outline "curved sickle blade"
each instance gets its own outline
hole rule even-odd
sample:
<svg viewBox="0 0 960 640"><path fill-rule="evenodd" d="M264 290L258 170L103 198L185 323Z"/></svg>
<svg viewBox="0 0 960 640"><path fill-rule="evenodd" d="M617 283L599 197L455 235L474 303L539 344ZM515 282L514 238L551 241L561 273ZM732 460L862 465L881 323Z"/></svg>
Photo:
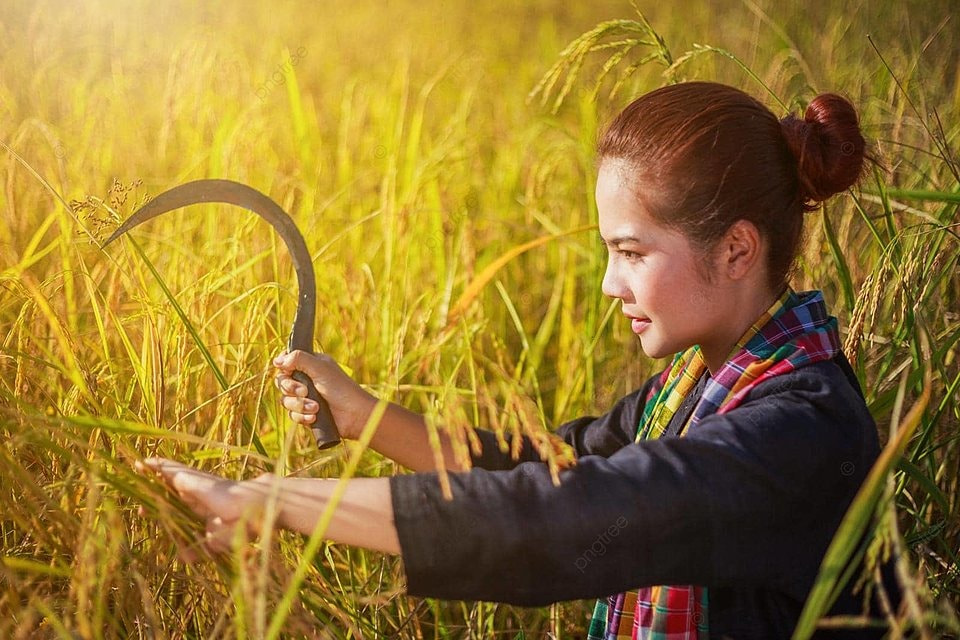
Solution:
<svg viewBox="0 0 960 640"><path fill-rule="evenodd" d="M276 229L291 254L298 281L298 305L288 344L288 350L297 349L313 353L313 333L316 310L316 288L314 271L310 255L303 237L288 214L268 196L246 185L234 181L221 179L202 179L180 185L161 193L131 215L104 243L103 248L131 229L164 213L193 204L204 203L224 203L239 206L259 215ZM316 421L311 427L320 449L328 448L341 440L328 405L306 374L299 371L292 376L307 387L309 399L314 400L320 408Z"/></svg>

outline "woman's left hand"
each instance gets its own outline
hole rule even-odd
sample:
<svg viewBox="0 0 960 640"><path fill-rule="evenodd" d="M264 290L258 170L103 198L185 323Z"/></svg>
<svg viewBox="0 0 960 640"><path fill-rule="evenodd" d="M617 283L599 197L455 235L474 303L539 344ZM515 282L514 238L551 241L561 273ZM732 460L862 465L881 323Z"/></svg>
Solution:
<svg viewBox="0 0 960 640"><path fill-rule="evenodd" d="M267 516L269 501L276 496L275 519L269 525L274 528L295 531L309 536L315 533L341 479L279 477L273 474L264 474L247 481L234 481L197 470L177 462L161 458L149 458L135 464L140 472L153 471L206 525L205 546L212 552L219 553L231 549L235 539L248 539L259 534ZM350 478L338 500L339 507L333 511L323 535L330 540L392 554L400 554L401 550L393 512L389 477Z"/></svg>
<svg viewBox="0 0 960 640"><path fill-rule="evenodd" d="M243 523L246 527L246 537L255 537L260 531L264 509L270 490L273 474L264 474L248 481L234 481L194 469L178 462L162 458L148 458L135 464L139 472L153 471L206 525L205 545L212 553L221 553L229 550L237 533L237 526Z"/></svg>

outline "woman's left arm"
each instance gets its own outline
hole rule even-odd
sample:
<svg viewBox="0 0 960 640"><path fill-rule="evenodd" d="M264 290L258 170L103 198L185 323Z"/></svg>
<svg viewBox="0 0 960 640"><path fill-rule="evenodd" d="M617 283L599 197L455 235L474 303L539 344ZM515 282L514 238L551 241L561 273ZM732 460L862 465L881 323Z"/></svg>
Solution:
<svg viewBox="0 0 960 640"><path fill-rule="evenodd" d="M152 469L206 524L207 533L206 542L211 551L223 551L229 548L236 527L243 522L251 535L258 532L272 494L276 496L276 526L309 535L313 532L334 492L339 479L293 478L264 474L247 481L231 481L164 458L149 458L138 464L139 470ZM398 555L400 550L390 493L389 478L353 478L348 480L327 528L324 537L333 541Z"/></svg>

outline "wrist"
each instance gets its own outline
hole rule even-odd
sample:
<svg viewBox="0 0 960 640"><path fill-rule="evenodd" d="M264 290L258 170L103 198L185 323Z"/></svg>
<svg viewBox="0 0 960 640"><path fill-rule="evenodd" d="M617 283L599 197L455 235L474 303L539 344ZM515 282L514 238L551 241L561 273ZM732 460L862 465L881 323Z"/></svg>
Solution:
<svg viewBox="0 0 960 640"><path fill-rule="evenodd" d="M358 440L360 437L363 429L368 422L378 401L376 397L365 391L353 402L355 409L354 416L349 433L345 434L349 439Z"/></svg>

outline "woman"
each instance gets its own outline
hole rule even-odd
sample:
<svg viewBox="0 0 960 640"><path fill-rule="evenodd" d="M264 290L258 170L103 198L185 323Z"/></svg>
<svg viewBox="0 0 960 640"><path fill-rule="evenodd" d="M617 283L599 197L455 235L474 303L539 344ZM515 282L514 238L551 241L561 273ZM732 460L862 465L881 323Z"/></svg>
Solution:
<svg viewBox="0 0 960 640"><path fill-rule="evenodd" d="M854 374L839 347L836 318L829 315L819 291L795 292L788 283L801 238L804 212L857 182L864 162L864 143L852 105L835 94L814 98L802 120L789 115L781 121L759 102L739 90L715 83L693 82L662 87L635 100L609 125L599 141L596 194L600 234L610 254L602 291L619 300L648 357L673 357L670 365L599 417L583 417L561 425L556 433L576 449L577 465L561 472L558 487L526 437L520 461L500 453L492 433L481 432L483 450L468 473L459 468L444 441L454 501L442 499L423 417L390 403L370 446L421 474L352 479L326 534L333 540L402 555L410 595L505 602L530 606L598 596L589 637L789 638L833 534L879 451L877 432ZM272 483L279 482L279 526L310 533L336 480L261 477L244 483L227 482L167 460L146 460L207 521L212 546L218 548L244 512L261 507ZM290 373L305 370L328 401L344 436L355 439L376 403L328 357L294 352L276 358L283 404L295 421L310 424L317 410ZM831 612L860 614L859 598L846 591Z"/></svg>

